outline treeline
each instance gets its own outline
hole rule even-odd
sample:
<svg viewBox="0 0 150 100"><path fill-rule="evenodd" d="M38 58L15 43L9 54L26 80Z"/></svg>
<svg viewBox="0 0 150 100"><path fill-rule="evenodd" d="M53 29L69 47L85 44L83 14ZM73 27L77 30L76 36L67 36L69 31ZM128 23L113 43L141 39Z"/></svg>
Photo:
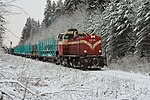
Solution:
<svg viewBox="0 0 150 100"><path fill-rule="evenodd" d="M62 0L59 0L56 2L49 0L47 0L47 3L45 7L44 18L42 23L40 25L37 21L36 24L37 28L33 30L35 30L39 28L45 27L49 28L53 23L55 21L61 16L66 14L69 15L75 15L76 11L81 12L82 14L83 8L87 13L86 18L86 22L84 22L84 30L89 33L95 33L101 35L103 39L102 44L103 44L103 48L106 53L108 57L109 62L112 62L113 60L117 60L128 55L137 55L140 57L146 57L149 61L150 59L150 4L149 0L65 0L63 3ZM35 32L31 29L33 28L28 28L26 23L24 30L23 29L23 34L26 33ZM27 35L22 38L28 37L31 35Z"/></svg>
<svg viewBox="0 0 150 100"><path fill-rule="evenodd" d="M64 6L62 0L58 0L57 2L53 1L53 3L51 0L47 0L47 4L45 5L44 18L42 22L41 23L38 21L34 20L34 18L27 18L25 25L22 32L22 37L20 38L22 38L19 44L21 44L25 43L28 38L33 34L37 33L40 29L44 27L48 27L56 17L56 15L59 16L60 16L60 15L62 11L62 7Z"/></svg>
<svg viewBox="0 0 150 100"><path fill-rule="evenodd" d="M3 34L5 33L6 29L5 25L6 23L6 18L5 20L6 14L11 13L11 11L8 11L7 7L9 7L9 2L4 1L0 0L0 46L2 46L3 38Z"/></svg>
<svg viewBox="0 0 150 100"><path fill-rule="evenodd" d="M25 43L26 40L33 34L37 33L39 31L40 27L40 22L39 21L35 21L34 19L29 17L29 19L28 17L24 27L22 31L22 35L20 43L21 44Z"/></svg>

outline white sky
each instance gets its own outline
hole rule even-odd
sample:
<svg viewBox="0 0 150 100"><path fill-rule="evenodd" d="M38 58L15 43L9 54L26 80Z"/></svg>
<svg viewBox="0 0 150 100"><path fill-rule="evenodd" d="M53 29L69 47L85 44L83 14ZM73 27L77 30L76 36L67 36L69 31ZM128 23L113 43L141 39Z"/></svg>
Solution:
<svg viewBox="0 0 150 100"><path fill-rule="evenodd" d="M21 9L12 7L10 10L14 11L12 12L16 12L19 13L17 12L21 13L19 14L12 15L8 17L8 22L7 27L11 32L15 34L17 37L16 37L11 34L12 33L7 32L5 36L4 37L4 42L3 44L9 47L10 45L10 41L14 42L13 43L13 46L18 44L19 39L21 36L21 33L25 24L27 18L30 17L35 19L36 20L40 20L40 22L43 20L44 16L43 17L44 9L46 4L46 0L15 0L15 2L13 4L20 7L25 10L26 13L27 11L27 14L22 10ZM58 0L53 0L56 1ZM18 39L17 36L18 37L19 37Z"/></svg>

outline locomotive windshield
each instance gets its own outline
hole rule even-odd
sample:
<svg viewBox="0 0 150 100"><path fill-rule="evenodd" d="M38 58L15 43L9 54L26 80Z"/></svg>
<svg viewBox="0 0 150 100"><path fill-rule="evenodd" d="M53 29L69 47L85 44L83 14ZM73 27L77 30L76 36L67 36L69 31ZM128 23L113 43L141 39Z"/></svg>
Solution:
<svg viewBox="0 0 150 100"><path fill-rule="evenodd" d="M75 34L65 34L64 39L73 39L74 35Z"/></svg>
<svg viewBox="0 0 150 100"><path fill-rule="evenodd" d="M76 36L81 37L83 37L87 35L85 34L79 34Z"/></svg>
<svg viewBox="0 0 150 100"><path fill-rule="evenodd" d="M76 32L71 32L63 33L59 34L58 39L60 41L64 40L62 39L66 40L70 40L74 38L75 37L83 37L87 36L87 33L83 32L79 32L75 31Z"/></svg>

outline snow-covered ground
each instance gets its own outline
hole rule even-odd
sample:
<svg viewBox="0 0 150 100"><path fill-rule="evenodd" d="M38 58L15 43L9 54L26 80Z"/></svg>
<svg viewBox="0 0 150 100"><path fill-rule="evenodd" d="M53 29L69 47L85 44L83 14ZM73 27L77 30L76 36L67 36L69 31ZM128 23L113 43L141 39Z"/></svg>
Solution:
<svg viewBox="0 0 150 100"><path fill-rule="evenodd" d="M11 98L15 100L23 100L24 97L25 99L26 100L150 100L150 76L146 75L123 72L123 71L110 70L104 67L103 71L84 71L76 69L68 68L62 66L58 66L54 64L46 62L42 62L26 58L15 56L5 54L0 56L0 96L1 96L4 91L3 96L4 100L8 100L8 98ZM5 94L9 94L6 96Z"/></svg>

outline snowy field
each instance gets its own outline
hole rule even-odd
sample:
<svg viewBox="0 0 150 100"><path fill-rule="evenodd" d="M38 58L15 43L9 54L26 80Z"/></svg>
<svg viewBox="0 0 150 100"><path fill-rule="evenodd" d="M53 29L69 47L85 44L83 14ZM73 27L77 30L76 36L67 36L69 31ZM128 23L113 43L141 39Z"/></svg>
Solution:
<svg viewBox="0 0 150 100"><path fill-rule="evenodd" d="M67 68L62 66L58 66L54 64L29 59L16 56L9 55L5 54L7 55L1 55L0 58L0 99L2 94L4 100L150 100L150 76L146 75L130 73L125 72L121 71L111 70L104 68L103 71L83 71L76 69Z"/></svg>

